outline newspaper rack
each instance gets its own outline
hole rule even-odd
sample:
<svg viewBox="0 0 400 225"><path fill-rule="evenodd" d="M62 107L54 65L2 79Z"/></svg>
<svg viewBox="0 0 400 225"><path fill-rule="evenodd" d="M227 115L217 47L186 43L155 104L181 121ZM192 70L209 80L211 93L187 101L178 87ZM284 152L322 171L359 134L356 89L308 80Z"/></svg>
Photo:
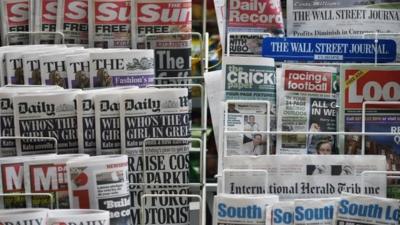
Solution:
<svg viewBox="0 0 400 225"><path fill-rule="evenodd" d="M18 196L25 197L30 197L41 196L48 197L50 201L49 204L49 209L54 209L53 205L54 199L52 194L50 193L9 193L3 194L5 193L0 193L0 197L20 197Z"/></svg>
<svg viewBox="0 0 400 225"><path fill-rule="evenodd" d="M37 35L39 36L43 34L52 34L56 36L60 36L61 44L64 44L65 42L65 36L63 32L58 31L52 32L39 31L37 32L30 31L26 32L9 32L5 33L5 38L6 44L4 45L9 45L9 40L10 36L17 35L29 35L30 38L33 35Z"/></svg>

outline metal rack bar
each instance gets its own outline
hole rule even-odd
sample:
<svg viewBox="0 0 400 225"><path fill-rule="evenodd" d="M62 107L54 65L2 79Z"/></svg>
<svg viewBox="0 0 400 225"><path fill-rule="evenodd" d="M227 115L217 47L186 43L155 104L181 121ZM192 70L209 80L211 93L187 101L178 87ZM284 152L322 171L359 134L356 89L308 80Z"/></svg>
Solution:
<svg viewBox="0 0 400 225"><path fill-rule="evenodd" d="M0 193L0 197L16 197L20 196L25 197L29 197L42 196L49 197L50 200L49 209L53 209L53 205L54 199L52 194L50 193Z"/></svg>
<svg viewBox="0 0 400 225"><path fill-rule="evenodd" d="M15 35L19 35L23 34L31 36L32 35L37 35L48 34L59 35L61 38L61 44L64 44L65 42L65 36L63 32L57 31L53 32L43 31L39 31L35 32L31 31L26 31L22 32L6 32L5 35L6 45L9 45L9 37Z"/></svg>

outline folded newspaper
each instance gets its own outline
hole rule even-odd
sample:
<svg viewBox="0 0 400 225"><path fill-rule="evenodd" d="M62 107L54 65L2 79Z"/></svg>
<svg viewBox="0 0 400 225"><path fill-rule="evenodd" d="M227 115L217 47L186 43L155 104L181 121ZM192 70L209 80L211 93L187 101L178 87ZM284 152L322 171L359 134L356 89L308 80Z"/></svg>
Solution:
<svg viewBox="0 0 400 225"><path fill-rule="evenodd" d="M213 221L213 225L220 225L224 224L237 225L264 225L266 222L266 207L275 203L279 202L279 197L276 195L245 196L238 195L221 194L214 197L214 206Z"/></svg>
<svg viewBox="0 0 400 225"><path fill-rule="evenodd" d="M263 195L267 193L268 187L268 172L265 170L223 170L223 193L229 194L250 195Z"/></svg>
<svg viewBox="0 0 400 225"><path fill-rule="evenodd" d="M273 205L268 205L266 209L266 225L293 225L294 217L294 201L281 201L279 202L271 204Z"/></svg>
<svg viewBox="0 0 400 225"><path fill-rule="evenodd" d="M145 206L145 224L179 224L186 225L190 224L189 209L189 199L185 197L153 197L145 202L141 202L142 194L189 194L189 187L184 184L189 183L189 155L190 143L186 140L178 140L191 137L191 121L189 112L188 97L188 90L184 88L169 88L165 89L140 89L134 92L123 93L120 99L121 111L121 141L122 153L128 154L130 162L129 166L130 172L129 176L131 195L133 201L132 210L132 218L135 224L139 224L141 220L140 216L140 207ZM163 138L166 140L147 140L150 138ZM151 186L142 186L143 183L151 183ZM176 202L171 204L167 202Z"/></svg>
<svg viewBox="0 0 400 225"><path fill-rule="evenodd" d="M47 221L48 209L42 209L44 208L36 209L28 208L30 209L13 209L1 210L0 213L0 223L3 224L28 224L43 225L47 225Z"/></svg>
<svg viewBox="0 0 400 225"><path fill-rule="evenodd" d="M315 224L324 225L329 225L333 224L333 218L337 210L338 198L323 198L319 199L298 199L294 200L294 225L311 225Z"/></svg>
<svg viewBox="0 0 400 225"><path fill-rule="evenodd" d="M325 132L337 132L337 100L335 84L337 83L337 71L335 67L310 66L306 65L286 64L282 64L281 72L277 77L277 93L279 93L277 100L277 127L278 131L296 132L296 131ZM320 135L316 134L310 135L305 135L291 134L289 135L279 135L277 138L277 153L282 154L330 154L337 153L335 149L336 145L336 138L332 135Z"/></svg>
<svg viewBox="0 0 400 225"><path fill-rule="evenodd" d="M110 217L109 212L104 210L82 209L70 209L66 210L53 210L49 211L47 222L48 225L55 225L59 224L72 225L85 225L83 224L90 225L88 224L97 225L110 225Z"/></svg>
<svg viewBox="0 0 400 225"><path fill-rule="evenodd" d="M78 44L88 48L88 1L86 0L79 1L71 0L57 0L57 14L58 16L56 30L63 33L65 38L65 43L70 44Z"/></svg>
<svg viewBox="0 0 400 225"><path fill-rule="evenodd" d="M34 7L33 12L33 31L38 32L56 32L56 24L58 15L57 14L57 7L58 3L57 0L36 0L32 2ZM41 44L53 44L57 43L55 34L41 34L35 37L34 43Z"/></svg>
<svg viewBox="0 0 400 225"><path fill-rule="evenodd" d="M109 211L110 219L110 224L121 225L131 225L130 211L131 205L131 200L128 187L128 157L125 155L109 155L105 156L95 156L90 158L90 160L84 159L78 159L67 161L67 176L69 184L70 208L76 208L99 209Z"/></svg>
<svg viewBox="0 0 400 225"><path fill-rule="evenodd" d="M9 32L27 32L32 31L32 14L33 16L32 0L2 0L0 4L1 4L1 11L2 31L1 33L3 45L17 45L30 44L30 39L28 34L9 34Z"/></svg>
<svg viewBox="0 0 400 225"><path fill-rule="evenodd" d="M66 155L57 155L46 157L38 157L25 161L23 170L24 172L24 182L25 192L34 194L47 193L51 194L54 198L52 203L49 196L37 196L27 197L27 208L40 208L53 207L61 209L70 209L68 190L70 184L67 179L66 161L74 159L84 159L88 160L89 156L84 154L68 154Z"/></svg>
<svg viewBox="0 0 400 225"><path fill-rule="evenodd" d="M350 225L356 224L365 225L395 225L399 224L400 207L400 200L394 199L382 198L364 195L356 195L346 194L341 196L338 204L338 209L335 215L334 219L333 224Z"/></svg>

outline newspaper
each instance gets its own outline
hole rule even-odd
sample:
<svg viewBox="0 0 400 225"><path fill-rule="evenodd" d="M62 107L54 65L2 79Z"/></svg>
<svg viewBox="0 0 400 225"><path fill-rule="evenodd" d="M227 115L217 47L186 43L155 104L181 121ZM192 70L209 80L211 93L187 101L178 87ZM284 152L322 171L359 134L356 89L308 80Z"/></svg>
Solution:
<svg viewBox="0 0 400 225"><path fill-rule="evenodd" d="M57 149L59 154L74 153L78 153L77 127L75 104L75 96L81 91L77 90L72 90L56 93L34 93L21 95L13 97L14 109L15 136L42 137L52 137L56 138L58 142ZM17 151L18 155L27 155L49 153L54 153L55 147L53 141L34 139L22 140L16 142Z"/></svg>
<svg viewBox="0 0 400 225"><path fill-rule="evenodd" d="M337 69L333 67L312 66L289 64L283 64L281 74L277 76L277 92L280 93L277 100L278 104L277 111L277 130L291 132L299 131L322 132L337 132L337 91L335 85L337 82ZM332 135L305 135L292 134L288 135L279 135L277 138L277 154L332 154L336 153L336 137Z"/></svg>
<svg viewBox="0 0 400 225"><path fill-rule="evenodd" d="M48 154L46 155L41 155L25 157L8 157L0 158L0 193L5 194L22 193L26 193L24 182L24 165L26 162L38 159L48 159L52 158L56 156L55 154ZM5 197L0 197L0 208L4 209L23 208L27 207L26 201L26 197L22 196L7 196ZM48 207L49 205L45 206Z"/></svg>
<svg viewBox="0 0 400 225"><path fill-rule="evenodd" d="M87 53L82 53L70 55L66 56L65 65L66 63L66 70L68 82L68 87L71 88L79 88L83 89L86 88L90 88L90 79L89 75L90 71L90 54L89 52Z"/></svg>
<svg viewBox="0 0 400 225"><path fill-rule="evenodd" d="M137 0L134 9L133 17L137 17L132 22L132 27L135 27L135 31L132 37L132 43L136 43L138 48L145 48L145 38L146 34L174 33L181 32L192 32L192 1L190 0Z"/></svg>
<svg viewBox="0 0 400 225"><path fill-rule="evenodd" d="M189 225L189 199L185 197L152 197L141 203L141 194L189 194L189 187L183 184L189 183L189 155L190 143L182 140L153 140L145 142L147 138L190 138L191 134L190 130L191 124L188 101L188 90L183 88L168 88L166 89L140 89L134 92L123 94L120 99L121 111L121 136L122 152L129 156L129 166L130 172L129 177L132 202L132 216L134 224L139 224L141 220L140 216L140 206L144 203L145 211L145 224L174 224ZM143 189L142 183L148 183L152 184ZM167 202L174 202L173 205Z"/></svg>
<svg viewBox="0 0 400 225"><path fill-rule="evenodd" d="M356 37L362 37L363 33L397 33L400 25L400 11L398 7L399 0L392 1L378 0L374 1L344 0L330 1L316 0L312 2L304 0L287 0L287 28L288 36L305 36L303 37L318 36L332 37L336 36L347 37L351 36Z"/></svg>
<svg viewBox="0 0 400 225"><path fill-rule="evenodd" d="M398 102L400 99L400 79L397 75L400 71L400 66L389 67L385 66L371 66L349 65L343 67L341 71L341 85L344 89L341 95L341 121L340 119L341 130L348 132L362 132L362 105L364 101L391 101ZM383 132L396 134L400 134L400 118L399 114L400 110L400 104L390 105L367 104L366 107L365 132ZM395 135L391 136L365 136L365 154L378 154L385 155L387 160L387 170L394 171L399 170L400 166L399 149L400 151L400 135ZM362 145L362 137L357 135L347 135L342 146L345 154L360 154Z"/></svg>
<svg viewBox="0 0 400 225"><path fill-rule="evenodd" d="M96 139L95 112L94 108L95 104L94 101L94 97L98 94L105 93L109 93L114 89L107 88L102 89L87 90L83 92L76 95L77 115L77 124L78 144L79 152L91 155L96 155Z"/></svg>
<svg viewBox="0 0 400 225"><path fill-rule="evenodd" d="M353 195L347 194L342 196L341 195L338 205L338 209L334 219L333 224L349 225L353 224L368 225L395 225L399 224L399 207L400 201L396 199L381 198L364 195Z"/></svg>
<svg viewBox="0 0 400 225"><path fill-rule="evenodd" d="M316 224L323 225L329 225L333 224L333 218L336 213L339 198L323 198L319 199L302 199L294 200L294 225L312 225Z"/></svg>
<svg viewBox="0 0 400 225"><path fill-rule="evenodd" d="M8 82L7 73L7 69L5 57L5 54L8 52L19 51L17 50L21 48L21 46L2 46L4 47L0 47L0 85L3 86L7 84Z"/></svg>
<svg viewBox="0 0 400 225"><path fill-rule="evenodd" d="M7 210L2 210L0 213L0 223L10 225L25 224L46 225L47 223L47 218L48 210L46 209L9 209Z"/></svg>
<svg viewBox="0 0 400 225"><path fill-rule="evenodd" d="M218 195L214 197L214 202L213 225L221 225L225 224L234 225L245 225L249 224L254 225L265 225L266 221L266 206L279 202L279 198L277 195L249 196L231 195L225 194L223 195Z"/></svg>
<svg viewBox="0 0 400 225"><path fill-rule="evenodd" d="M28 50L26 48L22 48L18 51L14 51L5 53L6 70L7 78L7 83L10 84L24 84L23 69L22 60L22 56L23 52L25 52Z"/></svg>
<svg viewBox="0 0 400 225"><path fill-rule="evenodd" d="M192 60L191 56L192 52L192 34L176 35L169 35L151 36L147 37L148 48L154 49L155 53L155 72L157 78L162 78L162 80L158 80L158 83L163 84L187 84L189 79L184 79L180 80L176 79L163 79L170 77L177 78L182 77L186 78L191 76L191 70Z"/></svg>
<svg viewBox="0 0 400 225"><path fill-rule="evenodd" d="M28 34L21 34L15 35L15 34L7 36L9 32L26 32L31 31L32 27L31 20L32 22L32 14L31 16L32 8L32 0L1 0L1 5L2 37L3 45L22 45L30 43L29 36Z"/></svg>
<svg viewBox="0 0 400 225"><path fill-rule="evenodd" d="M355 155L351 157L344 155L270 155L254 157L249 156L231 157L224 158L223 163L224 169L263 169L268 171L268 177L269 185L267 193L279 195L281 200L287 200L299 198L310 198L337 197L343 192L358 193L363 193L376 196L386 197L386 175L382 174L377 174L369 175L364 178L364 186L361 181L361 173L364 171L382 171L386 170L386 160L384 156L374 155L367 155L363 156L359 155Z"/></svg>
<svg viewBox="0 0 400 225"><path fill-rule="evenodd" d="M64 88L68 88L68 81L66 67L67 67L66 62L66 58L68 54L73 54L85 52L86 50L65 49L58 53L53 53L41 55L39 59L40 63L41 83L48 85L57 85Z"/></svg>
<svg viewBox="0 0 400 225"><path fill-rule="evenodd" d="M33 2L34 10L34 16L33 31L38 32L56 32L57 9L57 0L34 0ZM55 44L56 42L55 38L56 38L55 34L43 34L35 36L34 42L40 44Z"/></svg>
<svg viewBox="0 0 400 225"><path fill-rule="evenodd" d="M294 215L294 202L292 201L281 201L268 206L267 205L266 212L266 225L293 225Z"/></svg>
<svg viewBox="0 0 400 225"><path fill-rule="evenodd" d="M114 51L92 52L90 54L90 87L128 86L134 86L145 87L150 84L154 83L154 50L131 50L129 51Z"/></svg>
<svg viewBox="0 0 400 225"><path fill-rule="evenodd" d="M85 224L90 225L88 224L97 225L110 225L110 217L109 212L104 210L84 209L69 209L67 210L53 210L49 211L47 222L48 225L56 225L61 224L72 225Z"/></svg>
<svg viewBox="0 0 400 225"><path fill-rule="evenodd" d="M250 195L263 195L267 193L266 191L268 188L268 172L265 170L224 170L223 175L223 193L229 194Z"/></svg>
<svg viewBox="0 0 400 225"><path fill-rule="evenodd" d="M228 110L226 113L228 117L228 125L227 129L231 130L266 131L269 123L270 130L276 130L276 78L274 60L270 58L248 57L241 57L233 56L223 58L223 68L224 80L225 100L256 100L269 101L270 107L270 121L267 121L267 103L241 103L240 109L235 109L240 105L234 105L228 106ZM228 135L226 146L227 146L227 152L232 151L236 155L239 150L241 155L245 154L260 155L265 154L267 149L275 144L268 141L268 136L255 133L252 135ZM250 146L242 148L246 144ZM230 147L234 147L231 151ZM254 151L250 151L252 147ZM248 147L249 151L246 150Z"/></svg>
<svg viewBox="0 0 400 225"><path fill-rule="evenodd" d="M90 160L84 159L72 160L67 162L67 177L70 184L69 192L71 208L84 208L99 209L109 211L110 217L110 224L115 225L132 225L130 215L130 206L131 200L128 187L128 157L125 155L111 155L107 156L95 156L90 158Z"/></svg>
<svg viewBox="0 0 400 225"><path fill-rule="evenodd" d="M66 44L78 44L88 48L88 0L78 0L80 1L72 0L58 0L57 9L57 15L59 15L57 19L57 23L56 30L63 33L65 38L64 40Z"/></svg>
<svg viewBox="0 0 400 225"><path fill-rule="evenodd" d="M22 86L24 87L10 88L1 88L0 91L0 132L2 137L15 136L14 123L13 97L19 93L34 92L46 91L44 92L59 90L61 88L54 86ZM16 156L17 154L15 140L0 140L0 157Z"/></svg>
<svg viewBox="0 0 400 225"><path fill-rule="evenodd" d="M114 48L131 48L131 0L88 0L89 43L89 47Z"/></svg>
<svg viewBox="0 0 400 225"><path fill-rule="evenodd" d="M58 155L50 156L45 158L41 157L34 158L30 160L25 161L23 169L24 173L24 185L26 193L31 193L35 194L40 193L49 193L53 195L53 202L51 202L49 196L36 196L28 197L27 206L29 208L46 208L53 205L57 208L64 209L69 209L70 207L69 203L68 188L69 183L67 179L66 161L76 158L84 158L88 159L89 155L79 154L71 154L69 155Z"/></svg>
<svg viewBox="0 0 400 225"><path fill-rule="evenodd" d="M218 25L218 32L220 35L220 42L223 47L225 42L225 41L223 37L225 37L225 24L226 16L225 18L226 9L225 11L226 6L226 2L223 0L214 0L214 5L216 17Z"/></svg>
<svg viewBox="0 0 400 225"><path fill-rule="evenodd" d="M231 54L244 55L261 55L262 47L263 35L256 34L252 35L231 35L229 43L227 42L229 33L235 32L258 33L268 33L272 35L284 35L284 25L281 5L280 0L227 0L226 2L225 39L225 52L227 52L228 45Z"/></svg>

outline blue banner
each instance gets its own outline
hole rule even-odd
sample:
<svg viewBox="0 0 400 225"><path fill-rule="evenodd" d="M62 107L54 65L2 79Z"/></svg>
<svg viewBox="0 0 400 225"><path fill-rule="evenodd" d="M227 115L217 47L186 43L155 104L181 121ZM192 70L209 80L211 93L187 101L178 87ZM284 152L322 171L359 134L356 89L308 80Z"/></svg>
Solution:
<svg viewBox="0 0 400 225"><path fill-rule="evenodd" d="M273 58L277 61L291 60L298 61L328 61L351 62L375 62L375 57L377 57L379 63L390 62L394 62L396 59L396 44L394 40L378 40L377 51L377 56L375 53L376 44L374 39L338 39L316 38L274 38L268 37L263 40L263 46L262 53L264 57L269 57Z"/></svg>

